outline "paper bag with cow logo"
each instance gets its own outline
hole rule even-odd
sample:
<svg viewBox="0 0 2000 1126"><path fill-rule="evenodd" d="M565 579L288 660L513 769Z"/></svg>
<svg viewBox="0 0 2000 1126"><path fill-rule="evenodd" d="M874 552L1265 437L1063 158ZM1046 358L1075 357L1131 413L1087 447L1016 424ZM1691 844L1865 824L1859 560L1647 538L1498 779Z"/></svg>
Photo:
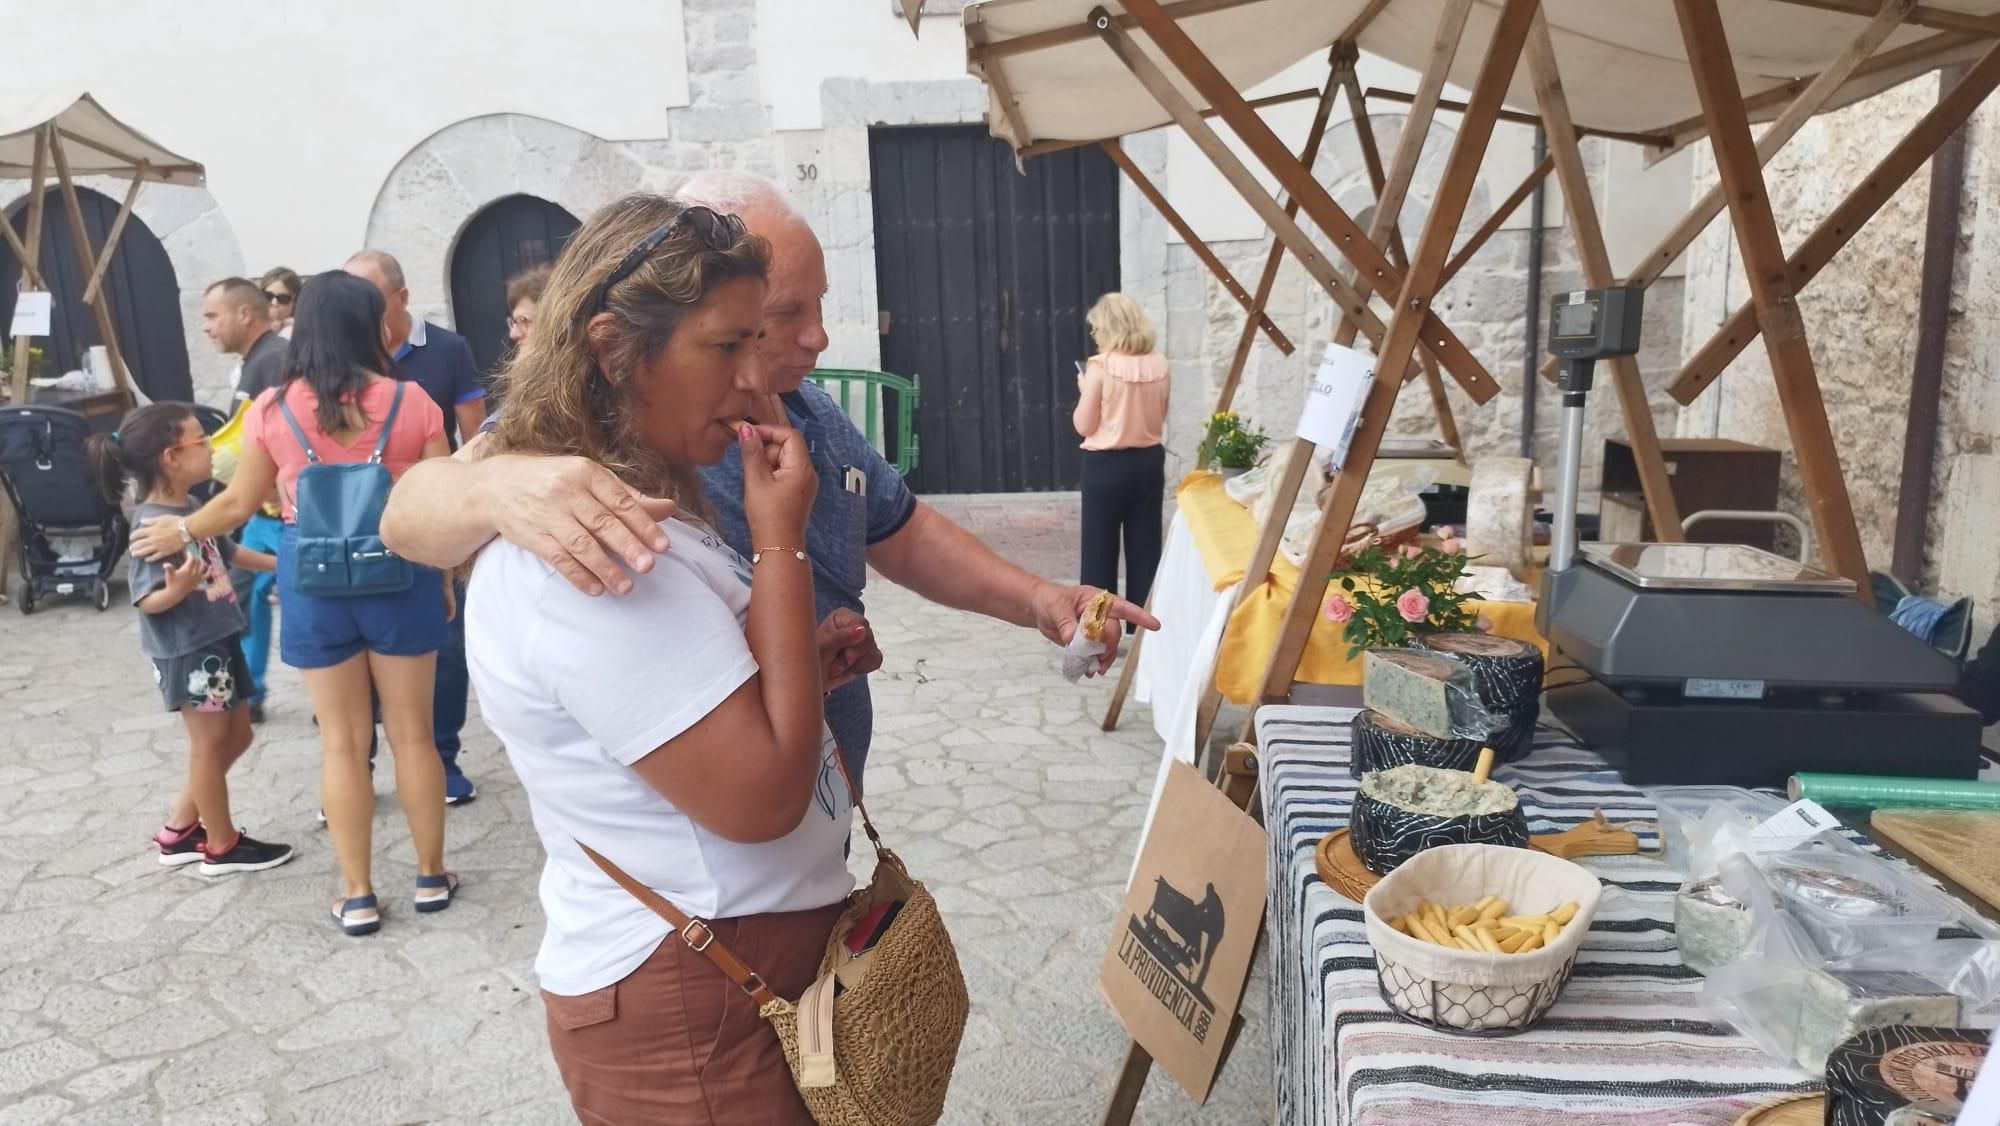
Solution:
<svg viewBox="0 0 2000 1126"><path fill-rule="evenodd" d="M1266 835L1259 825L1189 766L1174 762L1165 777L1156 812L1102 964L1098 986L1132 1036L1195 1100L1204 1102L1220 1064L1248 972L1265 905Z"/></svg>

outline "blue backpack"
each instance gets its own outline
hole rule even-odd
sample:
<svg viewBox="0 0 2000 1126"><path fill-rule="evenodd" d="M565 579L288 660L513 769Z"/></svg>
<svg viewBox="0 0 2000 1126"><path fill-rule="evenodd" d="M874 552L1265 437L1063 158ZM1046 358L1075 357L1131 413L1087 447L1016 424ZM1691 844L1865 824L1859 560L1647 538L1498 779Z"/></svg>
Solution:
<svg viewBox="0 0 2000 1126"><path fill-rule="evenodd" d="M322 461L280 393L279 408L309 460L297 477L294 496L296 543L292 567L293 587L302 594L325 597L348 597L400 592L410 587L414 577L411 564L385 547L378 529L393 479L381 460L406 387L399 381L376 445L366 462L329 464Z"/></svg>

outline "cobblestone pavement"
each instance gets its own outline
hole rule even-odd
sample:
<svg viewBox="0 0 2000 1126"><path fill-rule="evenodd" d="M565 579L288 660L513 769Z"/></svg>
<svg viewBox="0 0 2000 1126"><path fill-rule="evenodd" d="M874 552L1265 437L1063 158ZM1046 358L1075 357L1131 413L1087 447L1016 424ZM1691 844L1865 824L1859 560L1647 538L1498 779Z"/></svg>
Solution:
<svg viewBox="0 0 2000 1126"><path fill-rule="evenodd" d="M521 791L493 738L474 718L463 763L482 787L479 801L449 813L448 862L465 877L463 898L447 913L419 917L406 908L414 858L384 770L376 826L377 884L390 908L380 935L350 941L323 918L336 881L328 844L314 822L318 751L296 674L281 668L258 744L231 777L238 818L258 836L297 844L301 858L274 871L213 880L159 867L146 842L181 775L185 752L177 719L159 712L131 610L58 602L29 618L0 613L0 1060L0 1124L572 1123L547 1051L530 967L543 922L534 887L542 858ZM1125 1039L1093 987L1158 759L1144 707L1111 736L1097 730L1106 685L1066 686L1055 673L1053 651L1029 633L933 607L878 580L870 608L889 663L876 679L877 737L867 776L872 807L887 838L937 893L960 950L974 1006L945 1120L954 1123L1094 1123L1121 1058ZM1271 1112L1262 968L1246 990L1246 1029L1207 1106L1198 1108L1156 1069L1139 1113L1140 1122L1263 1123ZM1073 572L1074 498L947 501L943 506L1034 568L1058 577Z"/></svg>

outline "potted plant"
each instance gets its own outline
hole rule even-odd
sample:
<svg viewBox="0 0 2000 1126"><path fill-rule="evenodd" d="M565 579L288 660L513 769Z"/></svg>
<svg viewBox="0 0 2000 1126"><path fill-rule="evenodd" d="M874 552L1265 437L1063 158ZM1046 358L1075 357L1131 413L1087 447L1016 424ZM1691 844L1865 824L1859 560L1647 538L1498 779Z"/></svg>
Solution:
<svg viewBox="0 0 2000 1126"><path fill-rule="evenodd" d="M1329 579L1336 589L1330 591L1323 610L1327 619L1343 625L1342 638L1349 643L1349 660L1370 648L1403 647L1420 634L1470 631L1487 627L1468 604L1474 596L1459 593L1455 583L1466 574L1467 558L1456 541L1448 539L1435 547L1410 544L1392 550L1373 545L1352 553Z"/></svg>
<svg viewBox="0 0 2000 1126"><path fill-rule="evenodd" d="M1210 419L1197 453L1198 463L1201 467L1218 469L1225 478L1240 475L1256 465L1268 440L1261 428L1246 425L1238 414L1232 411L1215 413Z"/></svg>

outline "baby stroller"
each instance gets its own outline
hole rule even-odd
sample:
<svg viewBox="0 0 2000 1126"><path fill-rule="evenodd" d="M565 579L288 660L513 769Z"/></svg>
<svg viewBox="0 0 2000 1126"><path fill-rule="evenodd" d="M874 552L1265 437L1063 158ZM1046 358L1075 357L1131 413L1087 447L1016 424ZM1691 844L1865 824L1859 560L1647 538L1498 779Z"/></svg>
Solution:
<svg viewBox="0 0 2000 1126"><path fill-rule="evenodd" d="M110 606L110 576L129 543L129 523L119 505L106 501L91 482L84 443L92 428L84 415L65 408L29 405L0 408L0 476L19 521L19 559L24 581L18 604L23 614L32 613L45 594L88 594L101 612Z"/></svg>

